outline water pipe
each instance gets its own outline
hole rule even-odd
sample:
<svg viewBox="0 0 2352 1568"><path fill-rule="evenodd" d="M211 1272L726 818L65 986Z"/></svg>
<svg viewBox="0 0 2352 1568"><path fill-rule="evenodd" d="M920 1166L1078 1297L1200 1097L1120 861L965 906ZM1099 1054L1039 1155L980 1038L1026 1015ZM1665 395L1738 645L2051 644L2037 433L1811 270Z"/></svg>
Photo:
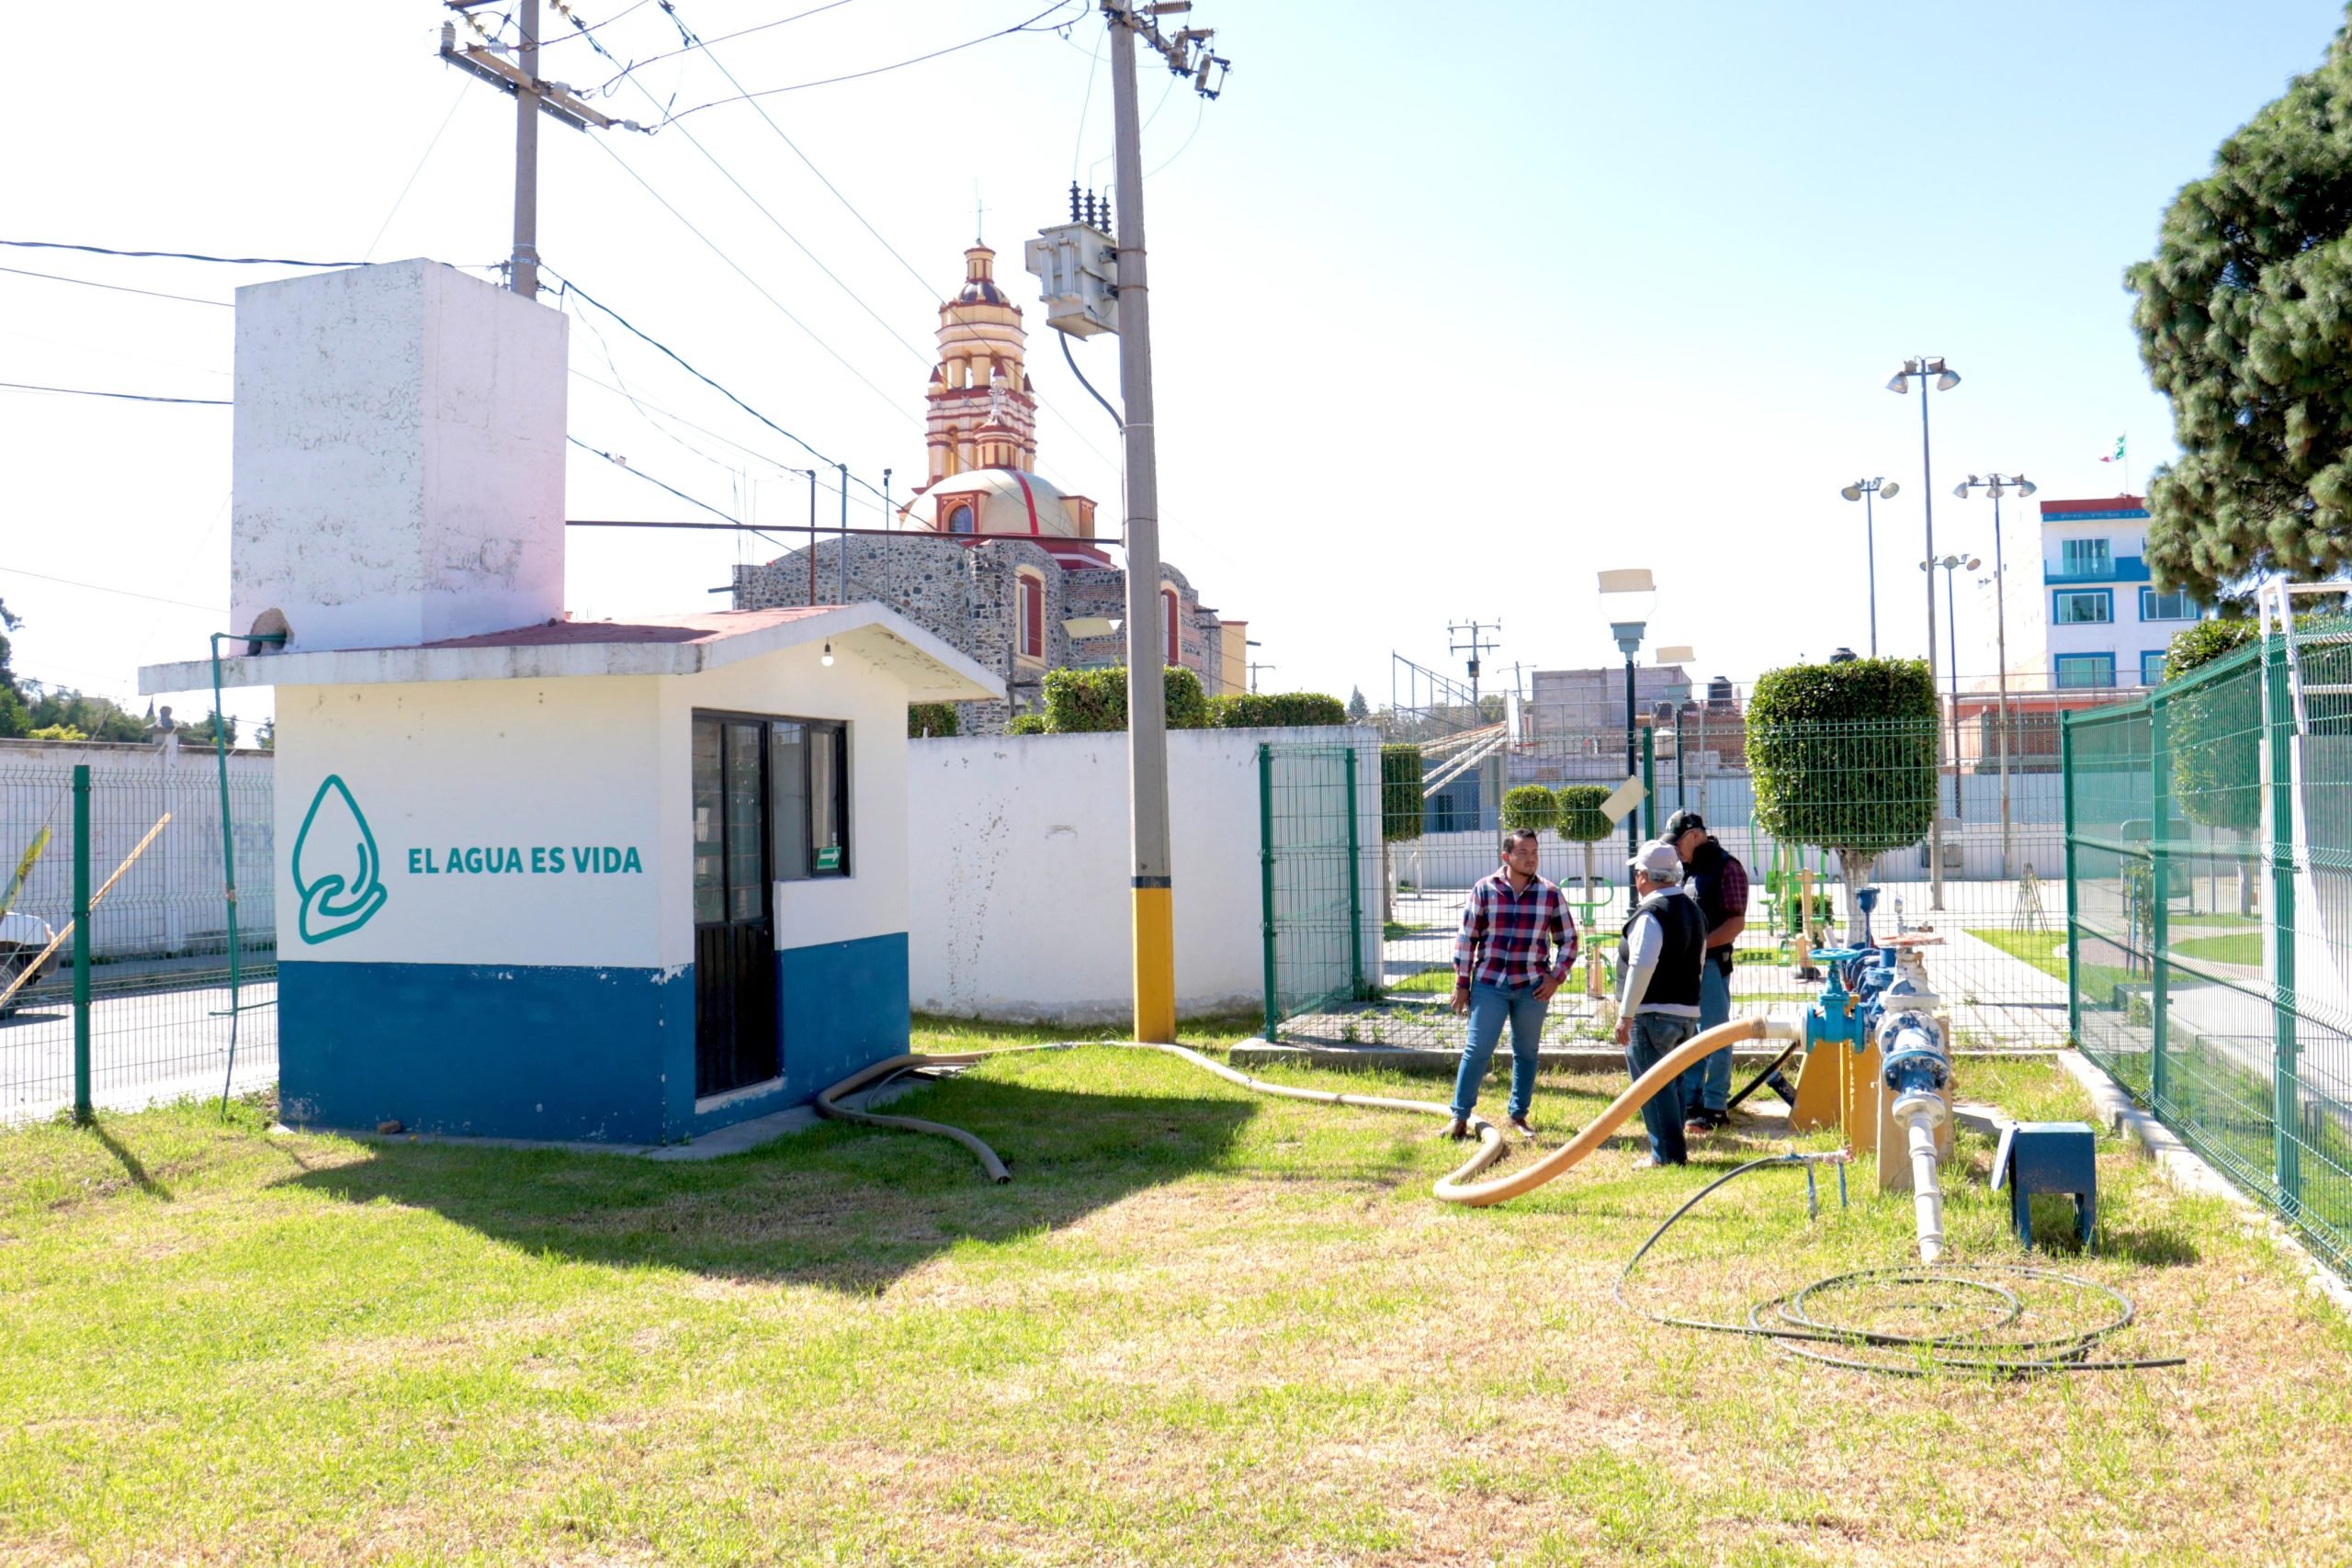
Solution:
<svg viewBox="0 0 2352 1568"><path fill-rule="evenodd" d="M1944 1244L1936 1135L1948 1112L1944 1096L1951 1076L1951 1062L1932 1017L1920 1005L1934 1000L1916 993L1895 995L1909 988L1901 981L1890 990L1888 1010L1880 1026L1883 1083L1894 1098L1888 1111L1894 1122L1905 1129L1911 1165L1917 1230L1922 1262L1935 1265L1944 1255Z"/></svg>

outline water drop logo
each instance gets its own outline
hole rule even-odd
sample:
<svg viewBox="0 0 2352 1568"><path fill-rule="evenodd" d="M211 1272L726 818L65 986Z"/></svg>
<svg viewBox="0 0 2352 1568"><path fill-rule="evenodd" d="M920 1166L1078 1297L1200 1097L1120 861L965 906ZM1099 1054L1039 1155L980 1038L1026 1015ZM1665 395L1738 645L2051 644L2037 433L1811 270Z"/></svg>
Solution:
<svg viewBox="0 0 2352 1568"><path fill-rule="evenodd" d="M319 944L360 929L382 907L389 896L380 880L380 856L369 828L346 785L337 774L324 778L302 822L293 849L292 875L300 897L300 934L305 944Z"/></svg>

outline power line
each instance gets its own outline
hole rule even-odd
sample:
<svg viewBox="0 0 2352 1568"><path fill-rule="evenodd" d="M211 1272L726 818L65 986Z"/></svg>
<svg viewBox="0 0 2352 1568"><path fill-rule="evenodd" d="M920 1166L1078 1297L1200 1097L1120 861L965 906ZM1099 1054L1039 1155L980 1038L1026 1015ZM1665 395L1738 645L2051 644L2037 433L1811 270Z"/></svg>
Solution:
<svg viewBox="0 0 2352 1568"><path fill-rule="evenodd" d="M635 468L620 457L594 446L577 437L567 434L567 442L603 458L626 471L715 516L721 518L727 525L752 532L780 548L788 549L792 547L784 541L776 539L725 512L699 500L684 491ZM662 526L686 526L683 525L652 525Z"/></svg>
<svg viewBox="0 0 2352 1568"><path fill-rule="evenodd" d="M1020 23L953 45L887 65L854 73L712 100L668 117L662 124L673 124L686 117L710 107L771 96L878 75L945 56L1000 38L1023 32L1051 30L1057 23L1042 28L1034 25L1069 6L1073 0L1056 0L1056 4ZM1081 16L1087 0L1078 0Z"/></svg>
<svg viewBox="0 0 2352 1568"><path fill-rule="evenodd" d="M639 68L701 49L707 50L710 43L725 41L779 27L849 4L852 0L829 0L829 3L772 21L759 24L723 35L718 39L706 41L687 34L681 25L681 32L690 39L684 46L636 62L595 89L600 95L608 93L613 86ZM677 20L673 8L665 4L662 8L671 16L674 24ZM633 5L629 10L639 8Z"/></svg>
<svg viewBox="0 0 2352 1568"><path fill-rule="evenodd" d="M407 196L462 105L467 96L467 85L461 82L448 111L404 184L367 249L367 254L371 256L377 245L403 204Z"/></svg>
<svg viewBox="0 0 2352 1568"><path fill-rule="evenodd" d="M311 261L273 257L232 257L169 251L123 250L76 243L0 239L0 246L63 250L129 258L164 258L228 265L261 265L326 268L354 267L368 264L356 261Z"/></svg>
<svg viewBox="0 0 2352 1568"><path fill-rule="evenodd" d="M626 386L607 383L574 367L568 374L622 397L646 416L649 424L687 451L724 471L734 472L733 467L693 446L663 429L650 415L658 414L740 452L781 475L794 475L805 479L811 470L780 463L770 455L746 446L640 397ZM873 497L858 495L850 497L854 503L888 517L891 511ZM825 485L820 479L817 485L820 493L839 495L840 487Z"/></svg>
<svg viewBox="0 0 2352 1568"><path fill-rule="evenodd" d="M220 606L200 604L94 583L52 576L11 566L0 568L1 571L54 583L221 615L229 613Z"/></svg>
<svg viewBox="0 0 2352 1568"><path fill-rule="evenodd" d="M84 396L161 403L231 406L232 400L170 397L85 389L76 389L0 381L0 389L40 393Z"/></svg>
<svg viewBox="0 0 2352 1568"><path fill-rule="evenodd" d="M87 287L230 309L232 302L135 288L26 269L0 266L0 272L82 285Z"/></svg>

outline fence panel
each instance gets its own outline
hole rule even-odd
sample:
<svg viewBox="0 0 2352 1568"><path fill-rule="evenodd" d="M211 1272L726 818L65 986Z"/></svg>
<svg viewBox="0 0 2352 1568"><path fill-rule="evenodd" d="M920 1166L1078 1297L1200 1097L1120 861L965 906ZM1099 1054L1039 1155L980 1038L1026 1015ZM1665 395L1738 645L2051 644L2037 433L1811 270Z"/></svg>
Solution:
<svg viewBox="0 0 2352 1568"><path fill-rule="evenodd" d="M13 877L22 859L26 874L6 916L8 977L74 919L76 855L86 856L88 886L95 895L153 829L154 836L96 904L88 926L88 971L81 1022L87 1034L88 1102L114 1109L265 1086L276 1078L274 833L271 782L266 773L240 772L227 781L228 838L221 832L223 789L207 758L126 749L127 758L88 764L88 842L76 838L72 762L15 753L0 763L0 875ZM0 1021L0 1122L45 1117L74 1108L77 1092L75 944L69 936L50 965L11 998ZM239 939L232 1007L229 908L222 872L225 843L234 843Z"/></svg>
<svg viewBox="0 0 2352 1568"><path fill-rule="evenodd" d="M1877 929L1933 929L1946 939L1929 961L1963 1045L2057 1047L2066 1041L2064 830L2056 746L2025 739L2022 722L2003 773L1996 761L1934 773L1935 732L1922 725L1817 727L1781 737L1797 759L1783 766L1776 787L1804 804L1792 829L1823 838L1822 824L1883 815L1897 795L1915 831L1885 838L1870 874L1882 893ZM1453 936L1470 886L1498 868L1500 830L1491 812L1465 822L1457 807L1465 792L1490 807L1521 785L1617 787L1628 774L1624 728L1510 737L1501 726L1419 741L1425 796L1416 810L1409 789L1387 823L1380 870L1367 895L1380 909L1380 941L1363 957L1365 998L1339 984L1336 948L1304 939L1315 874L1305 862L1293 873L1302 885L1269 900L1277 949L1270 964L1270 1027L1285 1038L1446 1047L1458 1042L1460 1023L1449 1012ZM1678 722L1635 730L1634 771L1647 781L1633 830L1646 840L1677 807L1694 808L1750 874L1751 898L1733 986L1736 1011L1785 1010L1810 1001L1815 988L1792 965L1808 879L1814 894L1817 942L1838 941L1851 910L1838 857L1771 832L1771 813L1759 811L1755 749L1744 720L1695 709ZM1587 945L1612 953L1626 910L1627 829L1623 824L1589 844L1544 833L1541 870L1566 891ZM1341 830L1340 791L1308 787L1305 761L1276 757L1270 778L1274 869L1283 872L1293 841L1329 841ZM1594 986L1582 970L1552 1006L1551 1037L1598 1039L1604 974ZM1939 898L1925 840L1935 811L1943 812L1945 866ZM1347 921L1326 916L1334 939Z"/></svg>
<svg viewBox="0 0 2352 1568"><path fill-rule="evenodd" d="M2352 1265L2352 628L2323 622L2244 648L2123 707L2069 717L2066 728L2075 818L2070 835L2073 987L2081 1048L2216 1168L2285 1217L2341 1269Z"/></svg>
<svg viewBox="0 0 2352 1568"><path fill-rule="evenodd" d="M1261 836L1268 1037L1282 1019L1351 1006L1367 989L1364 898L1371 890L1364 874L1366 787L1377 789L1377 779L1367 781L1355 747L1268 743L1260 747Z"/></svg>

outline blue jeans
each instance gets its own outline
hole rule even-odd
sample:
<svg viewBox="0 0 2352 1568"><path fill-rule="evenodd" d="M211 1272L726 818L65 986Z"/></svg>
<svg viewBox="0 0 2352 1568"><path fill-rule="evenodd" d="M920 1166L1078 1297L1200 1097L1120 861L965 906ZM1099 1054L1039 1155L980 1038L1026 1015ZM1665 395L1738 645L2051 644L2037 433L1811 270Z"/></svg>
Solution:
<svg viewBox="0 0 2352 1568"><path fill-rule="evenodd" d="M1679 1077L1681 1094L1686 1110L1725 1111L1730 1098L1733 1062L1731 1046L1726 1045L1692 1065ZM1731 991L1730 977L1711 954L1702 964L1699 1027L1702 1031L1729 1021Z"/></svg>
<svg viewBox="0 0 2352 1568"><path fill-rule="evenodd" d="M1683 1087L1689 1076L1687 1071L1671 1080L1640 1110L1647 1132L1651 1156L1662 1163L1678 1165L1688 1163L1683 1127L1687 1111ZM1636 1013L1633 1018L1626 1054L1629 1072L1635 1081L1667 1055L1699 1032L1699 1023L1690 1018L1654 1013Z"/></svg>
<svg viewBox="0 0 2352 1568"><path fill-rule="evenodd" d="M1475 982L1470 990L1467 1034L1452 1105L1453 1115L1466 1119L1471 1115L1508 1015L1512 1033L1513 1068L1508 1112L1512 1118L1524 1117L1530 1109L1537 1073L1540 1035L1548 1003L1538 998L1536 985L1507 987Z"/></svg>

